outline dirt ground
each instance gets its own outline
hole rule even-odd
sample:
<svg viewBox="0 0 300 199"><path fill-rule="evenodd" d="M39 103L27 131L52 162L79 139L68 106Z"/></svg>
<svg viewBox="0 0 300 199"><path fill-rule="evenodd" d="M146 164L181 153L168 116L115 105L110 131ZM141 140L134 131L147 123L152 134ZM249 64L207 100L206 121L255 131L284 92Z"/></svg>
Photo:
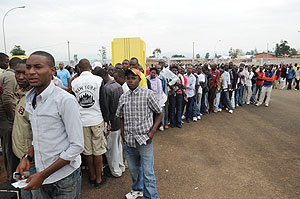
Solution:
<svg viewBox="0 0 300 199"><path fill-rule="evenodd" d="M236 109L232 115L227 112L215 113L203 116L202 120L184 125L182 129L174 128L159 132L155 135L154 142L155 171L159 196L163 199L207 199L228 198L232 199L287 198L300 198L300 95L300 91L273 90L272 96L269 107L249 105L245 105ZM128 169L120 179L108 178L106 183L102 188L97 190L87 183L87 172L83 172L83 180L81 198L121 199L131 188L131 181Z"/></svg>

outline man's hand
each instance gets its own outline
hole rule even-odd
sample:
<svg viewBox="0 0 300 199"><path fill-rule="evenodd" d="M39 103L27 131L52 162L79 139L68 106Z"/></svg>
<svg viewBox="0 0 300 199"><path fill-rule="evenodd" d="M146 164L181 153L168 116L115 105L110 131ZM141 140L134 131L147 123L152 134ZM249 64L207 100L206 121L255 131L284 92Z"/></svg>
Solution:
<svg viewBox="0 0 300 199"><path fill-rule="evenodd" d="M148 134L149 139L148 139L146 143L149 144L151 144L152 140L154 136L154 133L151 129Z"/></svg>
<svg viewBox="0 0 300 199"><path fill-rule="evenodd" d="M24 180L25 179L24 172L25 171L29 171L30 169L30 161L26 158L22 158L22 159L17 167L16 172L20 172L21 178L20 180Z"/></svg>
<svg viewBox="0 0 300 199"><path fill-rule="evenodd" d="M39 189L45 179L40 172L35 174L34 174L30 176L29 177L26 181L26 183L30 183L25 187L24 186L24 190L32 190Z"/></svg>

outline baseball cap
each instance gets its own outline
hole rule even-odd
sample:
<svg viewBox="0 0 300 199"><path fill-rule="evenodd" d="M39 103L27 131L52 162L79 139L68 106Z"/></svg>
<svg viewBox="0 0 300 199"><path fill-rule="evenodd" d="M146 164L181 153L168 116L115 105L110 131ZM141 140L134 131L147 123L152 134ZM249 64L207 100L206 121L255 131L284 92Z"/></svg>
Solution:
<svg viewBox="0 0 300 199"><path fill-rule="evenodd" d="M127 69L125 72L125 76L128 76L130 73L136 76L139 76L141 79L141 72L139 70L135 69Z"/></svg>

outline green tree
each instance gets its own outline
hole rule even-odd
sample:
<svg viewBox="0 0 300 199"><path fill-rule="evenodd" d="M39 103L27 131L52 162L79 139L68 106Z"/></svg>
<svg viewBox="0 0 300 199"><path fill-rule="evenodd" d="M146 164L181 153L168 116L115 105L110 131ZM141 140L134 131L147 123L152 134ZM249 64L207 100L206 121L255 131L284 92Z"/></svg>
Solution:
<svg viewBox="0 0 300 199"><path fill-rule="evenodd" d="M205 56L205 59L209 59L210 55L208 51Z"/></svg>
<svg viewBox="0 0 300 199"><path fill-rule="evenodd" d="M287 41L285 40L281 40L279 45L277 42L275 49L275 55L277 56L290 55L290 49L291 47L289 46Z"/></svg>
<svg viewBox="0 0 300 199"><path fill-rule="evenodd" d="M200 59L200 54L198 54L200 53L196 54L196 58L199 59Z"/></svg>
<svg viewBox="0 0 300 199"><path fill-rule="evenodd" d="M175 54L171 56L173 57L171 58L184 58L186 56L182 55Z"/></svg>
<svg viewBox="0 0 300 199"><path fill-rule="evenodd" d="M76 54L74 54L74 61L76 65L78 62L78 55Z"/></svg>
<svg viewBox="0 0 300 199"><path fill-rule="evenodd" d="M294 48L290 48L290 50L289 55L292 56L297 55L297 50Z"/></svg>
<svg viewBox="0 0 300 199"><path fill-rule="evenodd" d="M13 55L12 56L22 55L26 55L25 52L25 50L21 49L21 46L19 45L15 45L14 48L9 52Z"/></svg>
<svg viewBox="0 0 300 199"><path fill-rule="evenodd" d="M152 55L153 53L153 57L159 58L158 57L161 53L161 49L160 48L156 48L153 52Z"/></svg>
<svg viewBox="0 0 300 199"><path fill-rule="evenodd" d="M236 59L238 55L236 50L232 48L230 48L229 53L229 57L230 55L231 59Z"/></svg>

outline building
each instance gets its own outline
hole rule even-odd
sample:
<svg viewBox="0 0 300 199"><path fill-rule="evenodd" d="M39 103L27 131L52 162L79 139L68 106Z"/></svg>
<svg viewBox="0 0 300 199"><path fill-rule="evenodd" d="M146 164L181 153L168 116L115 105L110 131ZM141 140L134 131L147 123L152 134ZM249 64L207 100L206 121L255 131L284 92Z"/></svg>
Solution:
<svg viewBox="0 0 300 199"><path fill-rule="evenodd" d="M134 37L136 38L114 38L112 42L112 64L115 65L118 63L122 63L123 60L126 59L130 60L130 58L135 57L139 60L140 65L142 65L145 70L146 62L146 46L145 42L138 37Z"/></svg>
<svg viewBox="0 0 300 199"><path fill-rule="evenodd" d="M275 55L271 53L261 52L263 53L257 53L255 56L255 58L277 58L276 55Z"/></svg>

